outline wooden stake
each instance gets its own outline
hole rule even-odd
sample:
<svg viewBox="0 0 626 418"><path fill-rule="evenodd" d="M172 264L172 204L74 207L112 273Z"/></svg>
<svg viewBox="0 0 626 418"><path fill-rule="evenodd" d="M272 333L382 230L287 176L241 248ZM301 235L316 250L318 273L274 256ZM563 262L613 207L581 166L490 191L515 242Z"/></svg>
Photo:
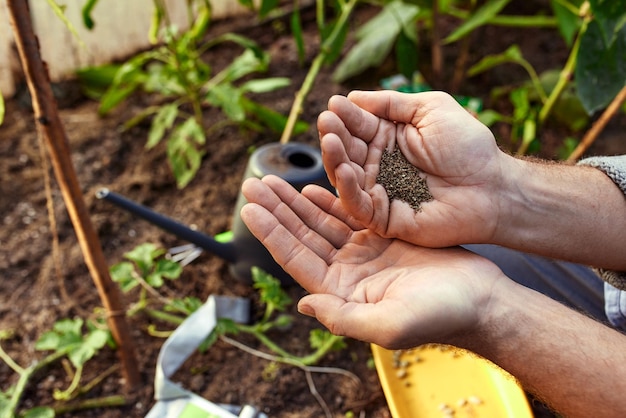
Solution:
<svg viewBox="0 0 626 418"><path fill-rule="evenodd" d="M626 85L622 89L612 101L597 121L593 125L585 135L581 141L568 158L567 162L573 162L580 158L585 151L591 146L598 136L608 123L612 117L616 114L620 107L626 100Z"/></svg>
<svg viewBox="0 0 626 418"><path fill-rule="evenodd" d="M38 129L46 144L51 158L55 174L80 245L85 261L107 313L109 327L117 344L124 377L128 389L134 389L140 381L133 345L128 326L125 319L125 311L119 289L111 279L98 237L91 223L71 159L69 143L58 113L57 105L51 89L47 68L40 55L38 40L34 34L27 0L7 0L10 19L21 62L32 98L33 108Z"/></svg>

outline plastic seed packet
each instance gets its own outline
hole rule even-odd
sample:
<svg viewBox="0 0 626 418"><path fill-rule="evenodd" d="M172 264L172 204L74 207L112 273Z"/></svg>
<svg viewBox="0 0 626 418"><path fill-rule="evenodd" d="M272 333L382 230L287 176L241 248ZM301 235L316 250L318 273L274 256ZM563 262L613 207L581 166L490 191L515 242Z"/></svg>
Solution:
<svg viewBox="0 0 626 418"><path fill-rule="evenodd" d="M242 406L218 404L209 401L185 389L180 384L170 381L171 377L212 331L216 327L218 317L226 317L238 322L247 322L249 317L249 300L241 298L232 298L216 296L210 296L204 305L186 319L172 334L164 343L158 357L155 378L155 396L156 403L144 418L268 418L265 414L260 412L255 408L249 405Z"/></svg>

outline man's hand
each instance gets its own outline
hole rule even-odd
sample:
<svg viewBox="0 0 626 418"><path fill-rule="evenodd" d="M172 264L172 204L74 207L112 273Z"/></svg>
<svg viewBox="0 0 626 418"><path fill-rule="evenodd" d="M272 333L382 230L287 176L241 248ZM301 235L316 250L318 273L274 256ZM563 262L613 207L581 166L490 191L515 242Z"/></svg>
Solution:
<svg viewBox="0 0 626 418"><path fill-rule="evenodd" d="M250 203L244 206L240 215L251 231L269 250L277 262L310 293L299 302L299 310L305 314L314 316L332 332L394 348L407 348L427 342L450 342L457 333L469 333L480 324L494 283L504 277L501 271L489 261L460 248L434 249L419 247L398 239L383 238L374 232L364 228L346 213L338 199L331 193L319 186L306 186L301 195L283 180L273 176L267 176L263 180L249 179L243 183L243 193Z"/></svg>
<svg viewBox="0 0 626 418"><path fill-rule="evenodd" d="M324 165L331 182L337 189L346 210L366 227L385 237L396 237L419 245L439 247L468 243L489 242L495 233L499 217L504 210L500 197L507 168L515 160L499 150L490 130L473 117L450 96L439 92L408 94L389 91L365 92L355 91L347 97L335 96L329 100L329 110L320 115L318 122ZM417 213L406 203L394 200L390 203L383 186L375 183L383 149L391 151L394 146L398 147L410 163L422 171L434 200L422 204L422 211Z"/></svg>

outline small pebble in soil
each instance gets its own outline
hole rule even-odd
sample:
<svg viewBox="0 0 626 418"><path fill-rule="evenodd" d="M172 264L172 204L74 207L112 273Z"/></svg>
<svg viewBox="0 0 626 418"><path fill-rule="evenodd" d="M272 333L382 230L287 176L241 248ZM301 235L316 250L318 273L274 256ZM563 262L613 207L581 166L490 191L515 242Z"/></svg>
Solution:
<svg viewBox="0 0 626 418"><path fill-rule="evenodd" d="M417 212L422 211L421 204L433 200L432 196L427 185L426 179L420 176L420 170L409 162L399 149L396 146L392 152L384 150L381 159L379 171L376 182L384 187L390 201L399 200L407 203Z"/></svg>

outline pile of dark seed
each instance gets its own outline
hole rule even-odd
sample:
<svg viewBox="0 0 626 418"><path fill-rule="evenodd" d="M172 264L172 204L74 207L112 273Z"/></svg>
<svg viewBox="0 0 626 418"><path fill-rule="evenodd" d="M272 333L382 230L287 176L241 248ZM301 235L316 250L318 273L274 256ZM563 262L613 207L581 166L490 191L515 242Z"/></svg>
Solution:
<svg viewBox="0 0 626 418"><path fill-rule="evenodd" d="M385 149L382 154L379 171L376 182L385 188L390 202L395 199L406 202L417 212L421 211L421 203L433 200L425 179L421 177L419 169L411 164L397 147L391 153Z"/></svg>

